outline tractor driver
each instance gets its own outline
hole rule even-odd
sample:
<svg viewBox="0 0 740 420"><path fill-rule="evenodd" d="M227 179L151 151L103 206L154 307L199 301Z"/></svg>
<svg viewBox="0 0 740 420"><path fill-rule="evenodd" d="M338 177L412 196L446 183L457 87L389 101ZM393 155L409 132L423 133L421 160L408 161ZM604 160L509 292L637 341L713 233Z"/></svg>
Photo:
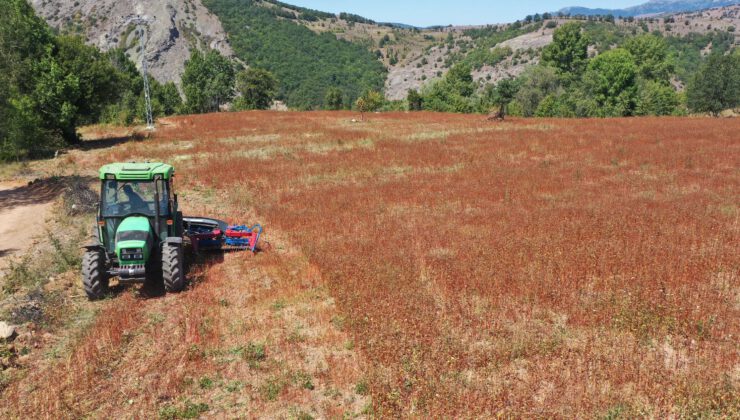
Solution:
<svg viewBox="0 0 740 420"><path fill-rule="evenodd" d="M131 209L147 209L148 207L147 203L135 192L134 192L132 187L128 184L123 186L123 191L129 200L129 204L131 205Z"/></svg>

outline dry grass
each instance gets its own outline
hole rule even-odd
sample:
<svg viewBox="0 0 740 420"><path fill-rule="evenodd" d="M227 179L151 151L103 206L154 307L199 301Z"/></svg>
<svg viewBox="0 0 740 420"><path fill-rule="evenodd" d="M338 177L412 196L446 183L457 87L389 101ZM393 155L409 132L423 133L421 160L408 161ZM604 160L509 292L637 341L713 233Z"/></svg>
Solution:
<svg viewBox="0 0 740 420"><path fill-rule="evenodd" d="M349 113L249 113L176 117L151 140L69 157L84 162L182 157L178 162L178 189L184 193L197 210L234 220L265 221L278 248L247 262L230 255L223 264L204 269L203 280L183 295L143 303L127 295L112 302L53 383L32 375L2 395L18 404L31 382L37 389L17 413L58 413L44 407L64 408L60 401L75 401L77 413L149 413L205 403L213 415L244 413L294 417L303 412L326 417L358 412L366 402L356 391L368 388L376 416L485 417L499 415L519 417L735 417L740 415L740 362L737 344L740 327L739 275L740 121L708 119L519 120L492 125L478 116L431 114L381 114L355 125ZM266 359L227 361L250 353L250 345L265 345ZM77 358L93 360L94 369L75 373ZM123 306L130 308L119 323L106 322ZM165 316L159 327L147 326L154 313ZM90 397L88 390L108 390Z"/></svg>

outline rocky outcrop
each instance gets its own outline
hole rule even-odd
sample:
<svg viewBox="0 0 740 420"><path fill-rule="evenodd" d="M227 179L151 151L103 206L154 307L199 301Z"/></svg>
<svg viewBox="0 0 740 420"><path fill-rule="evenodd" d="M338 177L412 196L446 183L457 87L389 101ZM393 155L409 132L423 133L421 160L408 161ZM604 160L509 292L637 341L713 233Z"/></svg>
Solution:
<svg viewBox="0 0 740 420"><path fill-rule="evenodd" d="M234 55L220 21L203 6L201 0L64 0L60 1L40 0L30 0L36 11L52 26L65 32L78 33L86 37L89 43L95 45L105 51L118 47L124 48L137 66L141 66L142 54L146 54L147 63L150 74L160 82L174 81L179 83L185 63L189 57L191 49L215 49L230 57ZM140 48L142 34L145 39L145 49Z"/></svg>

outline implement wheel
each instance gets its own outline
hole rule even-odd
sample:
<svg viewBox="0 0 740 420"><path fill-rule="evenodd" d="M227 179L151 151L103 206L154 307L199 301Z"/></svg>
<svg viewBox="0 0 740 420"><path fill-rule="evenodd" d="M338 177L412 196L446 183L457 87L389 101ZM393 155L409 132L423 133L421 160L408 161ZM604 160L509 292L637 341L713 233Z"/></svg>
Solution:
<svg viewBox="0 0 740 420"><path fill-rule="evenodd" d="M83 255L82 268L82 279L84 288L87 295L90 300L98 300L103 298L109 293L109 278L106 271L106 266L104 254L99 250L89 250Z"/></svg>
<svg viewBox="0 0 740 420"><path fill-rule="evenodd" d="M162 271L165 290L169 293L182 291L185 286L184 259L182 244L164 244L162 251Z"/></svg>

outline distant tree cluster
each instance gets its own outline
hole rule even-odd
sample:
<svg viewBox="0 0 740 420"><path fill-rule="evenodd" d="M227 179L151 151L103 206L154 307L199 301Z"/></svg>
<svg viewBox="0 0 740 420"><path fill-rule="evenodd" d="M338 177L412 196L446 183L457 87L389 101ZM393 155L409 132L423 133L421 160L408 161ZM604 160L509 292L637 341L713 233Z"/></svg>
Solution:
<svg viewBox="0 0 740 420"><path fill-rule="evenodd" d="M424 87L421 92L409 91L407 101L409 110L422 109L449 112L487 112L494 108L501 116L507 112L528 117L605 117L683 114L690 111L716 113L724 109L740 106L740 52L728 53L731 48L721 33L696 40L690 37L685 40L667 39L658 34L648 34L615 38L616 34L603 31L572 21L555 30L553 42L543 49L540 64L529 68L517 80L505 79L494 85L488 85L481 91L470 76L471 66L464 62L454 66L444 78ZM687 53L676 59L675 49L698 52L701 48L691 48L692 43L702 45L715 37L718 42L709 57L704 60ZM694 68L686 93L678 93L672 83L676 76L676 62L684 69ZM593 33L600 44L611 46L594 57L589 57L589 45L595 45L588 33ZM487 31L491 34L499 33L499 29L489 27L475 31Z"/></svg>
<svg viewBox="0 0 740 420"><path fill-rule="evenodd" d="M343 12L339 14L339 18L346 21L351 22L367 24L373 24L377 23L374 20L368 19L358 15L344 12Z"/></svg>

